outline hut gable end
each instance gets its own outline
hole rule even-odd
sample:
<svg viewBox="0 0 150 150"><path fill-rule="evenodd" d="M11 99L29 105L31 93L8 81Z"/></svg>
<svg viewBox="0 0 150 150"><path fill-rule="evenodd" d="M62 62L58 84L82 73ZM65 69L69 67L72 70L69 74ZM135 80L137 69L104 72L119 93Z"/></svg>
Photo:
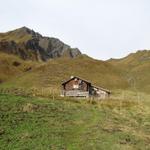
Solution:
<svg viewBox="0 0 150 150"><path fill-rule="evenodd" d="M77 77L74 77L70 79L69 80L64 82L65 83L62 83L64 90L68 91L69 90L75 90L88 91L88 87L90 83L82 79Z"/></svg>

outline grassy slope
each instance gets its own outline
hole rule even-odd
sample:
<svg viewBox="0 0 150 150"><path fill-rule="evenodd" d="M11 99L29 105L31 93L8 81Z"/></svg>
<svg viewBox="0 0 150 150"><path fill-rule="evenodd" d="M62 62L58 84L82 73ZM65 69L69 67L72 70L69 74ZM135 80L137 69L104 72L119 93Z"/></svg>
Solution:
<svg viewBox="0 0 150 150"><path fill-rule="evenodd" d="M0 83L8 80L10 81L6 83L0 85L2 86L8 86L27 87L25 88L34 87L49 87L56 88L60 87L62 80L67 79L72 75L79 76L86 79L99 86L110 89L110 90L115 89L121 89L130 88L143 91L149 93L150 87L150 82L149 78L150 72L149 67L150 69L150 51L141 51L131 54L123 59L115 60L111 60L106 62L95 60L84 55L82 55L74 59L70 59L66 57L51 60L46 63L39 62L39 63L28 61L24 61L15 56L2 53L0 53ZM16 67L12 64L16 61L22 64ZM28 72L25 72L26 68L30 68L31 66L32 70Z"/></svg>
<svg viewBox="0 0 150 150"><path fill-rule="evenodd" d="M4 82L16 77L21 74L27 72L28 68L34 68L37 64L36 62L26 61L24 61L16 56L12 55L10 55L0 52L0 81L3 82Z"/></svg>
<svg viewBox="0 0 150 150"><path fill-rule="evenodd" d="M120 103L114 100L112 101L103 101L98 104L93 105L88 103L85 101L80 101L56 100L44 99L38 98L20 97L8 95L0 95L0 149L4 150L7 149L33 149L38 150L42 149L47 150L51 149L52 150L68 149L71 150L93 150L97 149L104 150L138 150L148 150L150 146L150 113L149 109L150 103L147 101L141 101L140 104L135 101L123 101Z"/></svg>
<svg viewBox="0 0 150 150"><path fill-rule="evenodd" d="M15 41L17 43L25 42L33 37L32 36L32 35L27 33L26 31L22 31L22 28L20 28L18 29L4 33L0 33L0 40Z"/></svg>
<svg viewBox="0 0 150 150"><path fill-rule="evenodd" d="M113 65L123 72L125 73L126 78L129 82L131 85L131 87L135 87L135 88L143 91L149 93L150 87L150 79L149 81L150 73L150 52L149 50L145 50L143 51L139 51L135 53L133 53L126 57L122 59L110 60L109 63Z"/></svg>
<svg viewBox="0 0 150 150"><path fill-rule="evenodd" d="M99 86L112 89L115 88L125 88L128 86L127 83L121 75L120 76L121 72L113 67L113 66L105 62L96 60L83 55L73 59L66 58L62 58L51 60L50 61L46 63L42 63L37 67L28 73L24 74L18 78L14 79L10 82L6 83L9 85L13 85L27 87L56 87L60 87L62 80L67 79L72 75L79 76L86 79Z"/></svg>

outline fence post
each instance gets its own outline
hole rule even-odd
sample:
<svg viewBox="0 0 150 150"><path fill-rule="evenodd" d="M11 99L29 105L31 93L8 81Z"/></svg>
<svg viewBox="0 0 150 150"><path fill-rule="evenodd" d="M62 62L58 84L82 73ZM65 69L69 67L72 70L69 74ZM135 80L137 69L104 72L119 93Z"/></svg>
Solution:
<svg viewBox="0 0 150 150"><path fill-rule="evenodd" d="M52 97L53 95L53 101L54 99L54 89L51 91L53 91L52 94L53 92Z"/></svg>

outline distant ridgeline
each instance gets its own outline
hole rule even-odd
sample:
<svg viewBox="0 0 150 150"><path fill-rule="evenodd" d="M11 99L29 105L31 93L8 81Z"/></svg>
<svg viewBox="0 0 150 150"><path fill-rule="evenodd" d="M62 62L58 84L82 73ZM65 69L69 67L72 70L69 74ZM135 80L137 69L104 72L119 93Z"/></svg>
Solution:
<svg viewBox="0 0 150 150"><path fill-rule="evenodd" d="M26 27L24 27L5 33L0 33L0 51L11 54L14 54L25 60L28 60L45 61L52 58L62 57L68 57L73 58L81 54L80 50L76 48L72 48L69 46L65 44L58 39L55 38L45 37L41 35Z"/></svg>

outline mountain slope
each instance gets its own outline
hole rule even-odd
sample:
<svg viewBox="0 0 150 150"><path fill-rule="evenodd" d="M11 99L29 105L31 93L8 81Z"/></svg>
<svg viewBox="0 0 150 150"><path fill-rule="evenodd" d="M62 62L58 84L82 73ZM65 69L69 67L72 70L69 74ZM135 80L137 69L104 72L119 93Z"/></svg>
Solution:
<svg viewBox="0 0 150 150"><path fill-rule="evenodd" d="M126 88L128 85L121 74L120 70L117 69L108 63L103 61L95 60L94 59L82 54L78 49L74 49L55 38L44 37L38 33L25 27L24 27L5 33L0 33L0 48L1 54L0 52L1 57L0 59L1 63L1 67L0 78L3 85L27 87L49 87L49 86L58 88L61 84L62 80L68 79L72 75L79 76L88 80L95 84L109 89L114 88ZM56 59L50 59L52 58L58 58ZM43 59L45 61L39 61ZM31 60L33 61L26 61ZM32 60L39 60L35 61Z"/></svg>
<svg viewBox="0 0 150 150"><path fill-rule="evenodd" d="M73 59L69 58L62 58L51 60L45 63L40 63L37 67L33 69L29 72L21 75L21 76L14 78L10 81L5 84L22 87L48 87L59 88L60 90L60 87L62 80L65 80L69 78L73 75L78 76L85 79L90 80L92 83L102 87L110 89L110 90L116 88L127 88L128 84L120 73L116 68L109 64L109 63L93 59L84 55L82 55Z"/></svg>
<svg viewBox="0 0 150 150"><path fill-rule="evenodd" d="M125 76L129 83L131 87L137 90L141 90L149 93L150 89L150 55L150 50L145 50L141 51L137 51L136 53L133 53L124 58L120 59L112 59L108 61L109 63L123 72L124 72Z"/></svg>
<svg viewBox="0 0 150 150"><path fill-rule="evenodd" d="M0 33L0 51L11 54L14 54L25 60L30 60L45 61L52 58L62 57L69 57L73 58L81 54L81 52L76 48L72 48L69 46L65 44L58 39L54 38L44 37L38 33L26 27L22 27L13 31L10 31L6 33Z"/></svg>
<svg viewBox="0 0 150 150"><path fill-rule="evenodd" d="M81 77L91 81L92 83L105 88L112 89L125 89L125 88L144 91L149 93L150 89L150 79L149 81L150 73L150 51L148 50L139 51L131 54L124 58L120 59L113 59L105 61L96 60L85 55L82 55L78 49L74 49L55 38L44 37L38 33L25 27L24 27L5 33L0 33L0 81L1 85L18 86L27 87L51 87L60 88L62 80L68 79L72 75ZM51 59L56 58L58 59Z"/></svg>
<svg viewBox="0 0 150 150"><path fill-rule="evenodd" d="M38 63L37 62L25 61L24 61L16 56L12 55L9 55L5 53L0 52L0 83L2 83L10 80L22 74L26 73L30 71L38 65Z"/></svg>

